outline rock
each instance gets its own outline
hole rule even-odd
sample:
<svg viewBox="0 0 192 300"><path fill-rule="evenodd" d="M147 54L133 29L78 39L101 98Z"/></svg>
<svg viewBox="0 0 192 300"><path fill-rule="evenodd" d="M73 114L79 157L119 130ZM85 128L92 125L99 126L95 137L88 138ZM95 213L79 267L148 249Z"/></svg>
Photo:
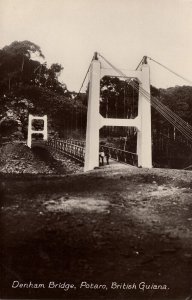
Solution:
<svg viewBox="0 0 192 300"><path fill-rule="evenodd" d="M192 258L192 254L190 253L184 253L184 256L187 258Z"/></svg>

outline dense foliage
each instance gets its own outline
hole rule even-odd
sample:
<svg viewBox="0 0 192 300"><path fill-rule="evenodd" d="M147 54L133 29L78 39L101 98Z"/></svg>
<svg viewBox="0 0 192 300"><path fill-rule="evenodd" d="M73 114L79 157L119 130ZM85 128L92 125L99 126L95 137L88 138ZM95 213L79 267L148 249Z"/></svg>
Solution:
<svg viewBox="0 0 192 300"><path fill-rule="evenodd" d="M86 109L80 98L76 102L74 93L68 92L66 85L60 82L58 78L63 69L60 64L55 63L48 67L43 54L39 46L29 41L20 42L16 41L0 50L0 136L9 139L17 137L21 139L26 138L26 134L28 118L28 114L40 115L47 114L49 122L49 131L59 131L61 135L65 135L67 130L71 127L78 131L78 127L83 126L83 117L85 120ZM74 126L74 118L76 118L76 123Z"/></svg>

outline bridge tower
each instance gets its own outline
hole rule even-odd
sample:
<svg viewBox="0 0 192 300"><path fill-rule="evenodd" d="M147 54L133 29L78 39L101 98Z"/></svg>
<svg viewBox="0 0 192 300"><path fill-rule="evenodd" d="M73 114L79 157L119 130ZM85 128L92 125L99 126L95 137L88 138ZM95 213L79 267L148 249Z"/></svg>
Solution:
<svg viewBox="0 0 192 300"><path fill-rule="evenodd" d="M28 123L28 130L27 145L30 149L31 148L32 140L32 134L36 133L37 134L42 134L43 136L43 140L45 140L46 141L48 137L47 122L47 115L45 115L42 117L36 116L32 116L34 115L29 114ZM43 120L44 124L43 122L43 130L33 130L32 127L32 121L34 120Z"/></svg>
<svg viewBox="0 0 192 300"><path fill-rule="evenodd" d="M138 166L149 168L152 168L152 147L151 126L151 100L147 100L143 93L141 91L147 92L147 95L150 95L150 69L148 64L147 63L147 59L145 56L144 59L142 66L141 73L141 81L139 85L139 93L138 112L138 116L140 120L140 127L137 131L137 148L138 162Z"/></svg>
<svg viewBox="0 0 192 300"><path fill-rule="evenodd" d="M152 157L151 124L151 103L146 99L141 91L143 90L150 94L150 70L146 58L144 59L141 70L133 71L128 71L127 77L138 79L139 85L139 92L138 115L135 119L124 119L104 118L99 114L100 92L100 81L103 76L119 76L118 71L111 69L105 69L101 67L101 64L97 57L97 52L95 54L91 64L90 73L90 79L89 92L88 105L87 122L86 139L85 160L84 171L89 171L99 166L99 130L104 126L129 126L137 128L137 144L138 166L149 168L152 168Z"/></svg>

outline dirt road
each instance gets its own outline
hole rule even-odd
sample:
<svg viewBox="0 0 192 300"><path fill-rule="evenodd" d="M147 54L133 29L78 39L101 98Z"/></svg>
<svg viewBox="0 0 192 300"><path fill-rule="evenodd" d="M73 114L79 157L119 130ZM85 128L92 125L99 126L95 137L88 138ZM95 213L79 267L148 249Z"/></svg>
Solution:
<svg viewBox="0 0 192 300"><path fill-rule="evenodd" d="M46 299L172 299L191 299L192 289L192 172L171 170L155 169L151 170L131 168L117 166L112 168L99 169L89 173L64 176L33 176L15 175L6 177L1 174L1 197L2 201L1 218L1 298Z"/></svg>

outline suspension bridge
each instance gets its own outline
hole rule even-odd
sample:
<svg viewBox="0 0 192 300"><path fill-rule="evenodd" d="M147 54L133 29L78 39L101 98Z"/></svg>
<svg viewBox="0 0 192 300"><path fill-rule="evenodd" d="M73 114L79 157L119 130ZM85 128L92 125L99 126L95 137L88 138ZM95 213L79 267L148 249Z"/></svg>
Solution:
<svg viewBox="0 0 192 300"><path fill-rule="evenodd" d="M87 77L89 78L88 83L89 90L88 101L87 115L86 136L85 140L76 140L69 138L65 139L57 138L48 138L47 121L47 117L37 117L29 115L28 134L27 146L31 147L44 144L40 141L33 141L32 136L39 133L43 135L43 140L47 142L45 145L83 164L84 164L84 171L92 170L99 166L99 158L100 148L102 147L104 153L108 153L111 159L123 163L139 167L152 168L152 143L151 116L151 106L174 127L174 135L176 131L180 134L179 137L184 139L191 150L192 146L192 126L175 113L161 102L158 98L151 95L150 68L148 61L149 59L170 71L175 75L192 84L192 82L163 65L150 57L144 56L135 70L127 71L123 71L117 68L99 53L95 53L87 71L84 79L78 94L79 95ZM132 108L130 114L130 109L124 100L123 114L117 114L117 103L115 103L116 111L116 116L111 116L109 112L109 104L107 100L104 116L101 112L101 80L106 76L112 78L116 78L130 86L137 97L136 109ZM114 145L105 144L104 142L101 147L100 137L100 132L103 127L111 127L117 127L121 129L125 128L133 131L136 138L136 143L135 151L129 151L126 149L122 149ZM43 130L32 130L32 121L40 118L44 123ZM125 106L127 110L125 113Z"/></svg>

